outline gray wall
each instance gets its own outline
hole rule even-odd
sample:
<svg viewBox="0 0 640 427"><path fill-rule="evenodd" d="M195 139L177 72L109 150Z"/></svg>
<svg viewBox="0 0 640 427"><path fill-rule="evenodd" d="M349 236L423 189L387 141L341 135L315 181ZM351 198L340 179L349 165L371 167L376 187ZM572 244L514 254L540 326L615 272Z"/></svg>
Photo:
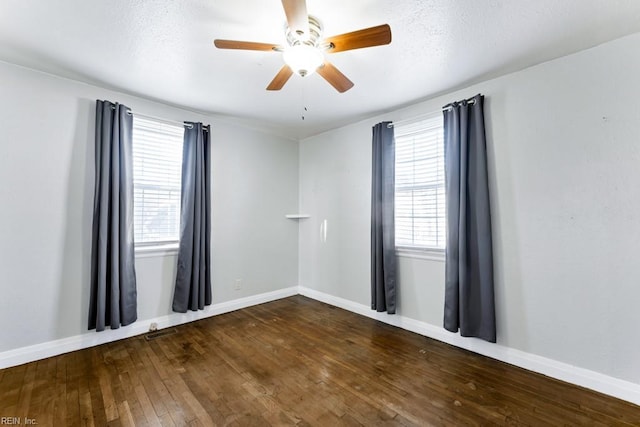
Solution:
<svg viewBox="0 0 640 427"><path fill-rule="evenodd" d="M371 127L381 120L399 120L439 110L444 104L483 92L487 97L486 104L491 196L493 214L498 334L498 344L640 384L640 342L637 331L640 324L640 271L637 260L640 248L640 87L637 80L640 73L640 38L638 34L399 110L301 141L300 150L300 210L312 216L300 224L300 285L337 297L368 306L370 295L369 247ZM443 309L444 263L440 261L399 257L399 315L434 325L442 325ZM328 222L327 242L320 241L319 225L325 218Z"/></svg>
<svg viewBox="0 0 640 427"><path fill-rule="evenodd" d="M208 117L119 93L6 64L0 63L0 198L2 205L0 214L0 352L86 333L89 291L91 223L93 196L95 99L105 99L126 104L135 111L174 120L201 121L212 124L213 214L212 239L213 294L214 304L297 285L298 251L298 228L295 222L285 219L283 215L298 210L298 142L240 126L218 117ZM176 256L137 257L139 322L171 313ZM234 290L233 283L236 278L242 279L242 290Z"/></svg>

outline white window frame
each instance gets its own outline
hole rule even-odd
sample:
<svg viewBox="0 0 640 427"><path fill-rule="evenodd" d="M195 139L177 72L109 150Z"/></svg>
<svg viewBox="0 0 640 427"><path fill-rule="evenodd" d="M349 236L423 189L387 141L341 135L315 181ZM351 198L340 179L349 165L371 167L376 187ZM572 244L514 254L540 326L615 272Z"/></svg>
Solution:
<svg viewBox="0 0 640 427"><path fill-rule="evenodd" d="M403 233L398 233L398 216L399 203L394 212L396 216L396 255L405 257L444 261L445 257L446 233L446 201L444 197L444 126L442 114L436 113L418 120L394 125L394 129L396 148L396 194L403 192L430 189L436 189L436 194L432 201L435 205L436 215L439 219L435 236L436 241L443 241L441 246L399 243L397 237ZM437 157L437 166L428 171L435 174L435 179L425 183L408 182L407 177L410 172L406 169L410 167L415 168L417 159L410 154L408 150L416 148L416 138L423 139L422 146ZM415 230L411 230L411 237L415 241ZM398 180L398 176L404 176L405 180ZM405 215L404 218L412 218ZM440 193L441 199L437 198Z"/></svg>
<svg viewBox="0 0 640 427"><path fill-rule="evenodd" d="M179 246L181 187L182 147L184 136L184 127L177 124L147 117L133 115L133 155L134 171L133 175L134 185L134 238L136 257L151 257L176 254ZM177 190L177 207L174 213L177 217L177 224L175 217L172 223L176 224L174 238L150 241L140 241L140 214L138 210L140 205L140 197L137 192L142 188L150 189L154 188L167 192L169 197L173 196L175 206L175 194ZM147 169L148 175L142 175L145 169L145 160L147 160ZM160 203L162 199L149 199L153 201ZM158 151L154 150L154 144L158 144ZM161 172L153 174L154 169Z"/></svg>

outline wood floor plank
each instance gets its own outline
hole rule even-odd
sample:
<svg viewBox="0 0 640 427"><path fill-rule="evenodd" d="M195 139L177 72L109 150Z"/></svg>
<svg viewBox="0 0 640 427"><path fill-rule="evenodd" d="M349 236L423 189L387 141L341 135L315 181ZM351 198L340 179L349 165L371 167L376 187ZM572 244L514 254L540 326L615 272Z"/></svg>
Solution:
<svg viewBox="0 0 640 427"><path fill-rule="evenodd" d="M91 357L91 353L86 351L80 351L72 353L75 358L73 360L73 367L70 372L71 377L76 384L78 401L78 409L76 413L68 407L68 413L67 422L71 425L87 426L94 427L93 416L93 411L89 386L89 376L86 372L91 369L89 362ZM77 414L78 419L74 420L70 414Z"/></svg>
<svg viewBox="0 0 640 427"><path fill-rule="evenodd" d="M98 370L98 379L105 412L106 421L111 422L117 420L120 416L118 412L118 405L113 394L113 386L112 377L104 366Z"/></svg>
<svg viewBox="0 0 640 427"><path fill-rule="evenodd" d="M28 416L43 425L88 426L139 426L278 425L319 426L388 425L407 426L480 425L640 425L640 407L493 360L300 296L296 296L179 326L176 333L149 341L136 337L7 369L0 370L0 415Z"/></svg>
<svg viewBox="0 0 640 427"><path fill-rule="evenodd" d="M54 406L54 425L65 425L67 421L67 406L66 402L67 388L67 364L69 356L65 354L57 358L56 359L55 388L55 394L53 406Z"/></svg>
<svg viewBox="0 0 640 427"><path fill-rule="evenodd" d="M118 407L118 412L120 416L119 419L122 426L131 427L136 427L136 421L134 421L134 417L130 410L129 405L127 400L119 402L117 405ZM142 419L138 419L141 425L143 421L146 425L146 420Z"/></svg>
<svg viewBox="0 0 640 427"><path fill-rule="evenodd" d="M25 372L23 381L16 404L16 414L27 414L31 405L31 399L36 378L36 364L32 363L29 363Z"/></svg>
<svg viewBox="0 0 640 427"><path fill-rule="evenodd" d="M80 402L79 385L81 373L81 352L75 352L66 355L68 359L67 365L66 386L66 397L65 401L66 409L66 416L65 425L70 426L80 426L80 422L81 418L80 413Z"/></svg>

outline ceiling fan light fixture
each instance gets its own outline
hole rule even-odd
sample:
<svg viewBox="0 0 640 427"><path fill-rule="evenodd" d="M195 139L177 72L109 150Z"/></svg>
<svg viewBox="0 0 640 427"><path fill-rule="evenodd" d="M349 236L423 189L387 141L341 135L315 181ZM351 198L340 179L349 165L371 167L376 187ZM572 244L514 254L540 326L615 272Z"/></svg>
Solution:
<svg viewBox="0 0 640 427"><path fill-rule="evenodd" d="M303 77L313 74L324 62L324 56L322 52L319 48L305 44L299 44L285 48L283 54L283 58L286 64L296 73Z"/></svg>

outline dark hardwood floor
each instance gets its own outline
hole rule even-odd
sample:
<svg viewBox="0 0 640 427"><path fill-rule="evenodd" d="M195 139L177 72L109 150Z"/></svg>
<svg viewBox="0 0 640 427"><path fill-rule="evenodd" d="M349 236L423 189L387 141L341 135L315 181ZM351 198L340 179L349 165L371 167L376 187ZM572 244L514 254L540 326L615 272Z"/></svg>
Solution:
<svg viewBox="0 0 640 427"><path fill-rule="evenodd" d="M640 425L640 407L511 366L299 296L285 299L176 327L177 333L150 341L136 337L7 369L0 370L0 417L18 417L24 426L31 419L40 426L199 425L419 425Z"/></svg>

